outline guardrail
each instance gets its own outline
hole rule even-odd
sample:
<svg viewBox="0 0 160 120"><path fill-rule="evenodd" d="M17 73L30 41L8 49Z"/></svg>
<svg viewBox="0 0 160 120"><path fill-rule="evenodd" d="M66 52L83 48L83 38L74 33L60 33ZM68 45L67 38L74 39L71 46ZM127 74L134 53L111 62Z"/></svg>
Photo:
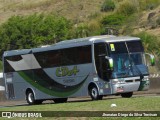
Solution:
<svg viewBox="0 0 160 120"><path fill-rule="evenodd" d="M160 94L160 75L158 78L158 75L154 75L150 77L150 87L148 91L142 91L134 92L134 94Z"/></svg>
<svg viewBox="0 0 160 120"><path fill-rule="evenodd" d="M149 77L152 78L160 78L160 74L156 73L158 74L150 74Z"/></svg>

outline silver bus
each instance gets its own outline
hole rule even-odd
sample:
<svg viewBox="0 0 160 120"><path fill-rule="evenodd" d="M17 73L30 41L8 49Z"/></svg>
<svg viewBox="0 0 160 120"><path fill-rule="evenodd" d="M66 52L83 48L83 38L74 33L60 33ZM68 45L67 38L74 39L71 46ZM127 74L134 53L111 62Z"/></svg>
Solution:
<svg viewBox="0 0 160 120"><path fill-rule="evenodd" d="M110 95L120 95L127 98L131 97L134 91L141 91L149 89L149 74L148 67L146 64L146 60L143 46L140 39L136 37L119 37L108 35L104 35L102 36L96 36L84 38L70 40L66 40L49 46L30 49L15 50L9 51L5 51L3 55L3 70L5 85L5 93L7 98L11 100L15 100L26 99L29 104L41 104L45 100L52 100L56 103L60 103L67 102L67 99L71 97L90 96L94 100L101 100L103 96ZM149 54L152 66L154 63L154 59L153 55Z"/></svg>

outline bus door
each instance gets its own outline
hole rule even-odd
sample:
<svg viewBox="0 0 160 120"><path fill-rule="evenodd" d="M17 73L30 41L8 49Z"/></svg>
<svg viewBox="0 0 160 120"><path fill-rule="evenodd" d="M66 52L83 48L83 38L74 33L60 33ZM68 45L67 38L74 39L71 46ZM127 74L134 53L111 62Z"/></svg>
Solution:
<svg viewBox="0 0 160 120"><path fill-rule="evenodd" d="M94 47L95 47L95 61L97 72L97 73L99 77L100 78L108 82L109 82L110 77L111 73L109 69L109 65L107 60L106 60L105 56L107 56L107 48L105 43L96 43Z"/></svg>

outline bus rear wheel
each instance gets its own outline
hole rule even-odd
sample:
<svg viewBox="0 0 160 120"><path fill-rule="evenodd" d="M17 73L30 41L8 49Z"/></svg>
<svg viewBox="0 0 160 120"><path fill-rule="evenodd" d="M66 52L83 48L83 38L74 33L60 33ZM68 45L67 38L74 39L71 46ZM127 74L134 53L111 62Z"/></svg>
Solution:
<svg viewBox="0 0 160 120"><path fill-rule="evenodd" d="M27 102L29 105L42 104L43 101L41 100L35 100L35 99L34 95L32 91L28 91L26 95L26 98Z"/></svg>
<svg viewBox="0 0 160 120"><path fill-rule="evenodd" d="M98 90L96 86L92 86L89 90L89 93L93 101L94 100L102 100L103 96L101 94L100 96Z"/></svg>
<svg viewBox="0 0 160 120"><path fill-rule="evenodd" d="M63 103L67 102L68 98L56 98L52 100L56 103Z"/></svg>
<svg viewBox="0 0 160 120"><path fill-rule="evenodd" d="M133 93L134 92L130 92L126 93L123 93L120 95L124 98L128 98L132 97Z"/></svg>

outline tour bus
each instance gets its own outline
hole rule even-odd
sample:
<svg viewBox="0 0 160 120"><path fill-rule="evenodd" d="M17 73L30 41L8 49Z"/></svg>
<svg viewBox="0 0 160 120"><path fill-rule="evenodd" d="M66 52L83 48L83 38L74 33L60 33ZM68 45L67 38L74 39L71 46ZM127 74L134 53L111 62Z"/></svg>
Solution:
<svg viewBox="0 0 160 120"><path fill-rule="evenodd" d="M127 98L131 97L134 91L141 91L149 89L149 77L148 64L140 38L134 37L120 37L109 35L104 35L100 36L96 36L84 38L63 41L49 46L30 49L14 50L9 51L5 51L3 55L3 70L5 86L5 93L7 98L11 100L20 100L25 99L31 105L36 104L40 104L46 100L52 100L56 103L60 103L67 102L67 98L86 96L90 96L94 100L101 100L103 96L112 95L120 95ZM150 54L146 54L150 56L151 64L149 65L154 65L154 56Z"/></svg>

